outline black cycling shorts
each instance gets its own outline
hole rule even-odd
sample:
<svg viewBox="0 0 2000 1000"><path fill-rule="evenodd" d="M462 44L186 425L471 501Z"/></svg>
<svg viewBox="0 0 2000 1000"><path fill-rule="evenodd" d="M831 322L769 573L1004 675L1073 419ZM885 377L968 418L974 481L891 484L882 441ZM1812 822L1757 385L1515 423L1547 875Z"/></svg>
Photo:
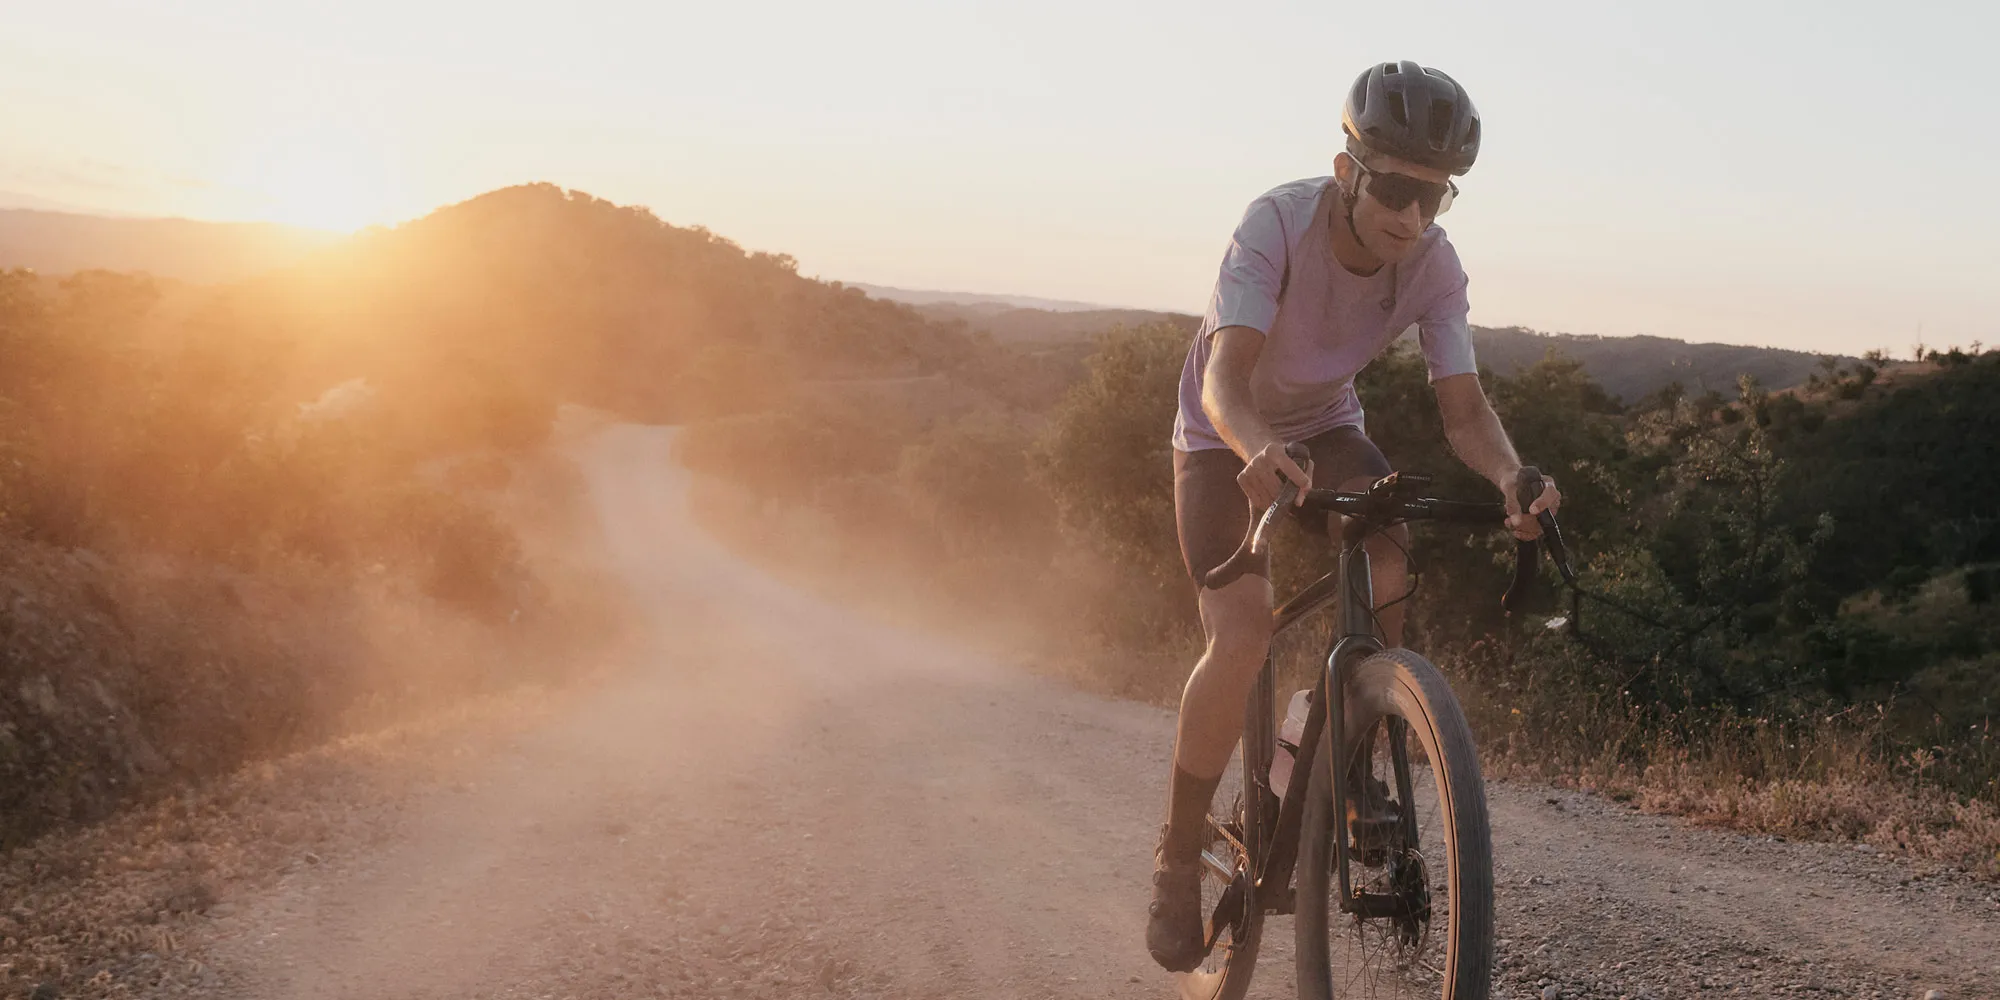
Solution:
<svg viewBox="0 0 2000 1000"><path fill-rule="evenodd" d="M1229 448L1174 453L1174 484L1176 523L1185 566L1192 579L1200 586L1207 573L1227 560L1241 544L1257 511L1253 512L1236 478L1246 464ZM1361 482L1371 482L1391 472L1389 462L1359 428L1342 425L1304 441L1312 456L1313 483L1316 488L1335 489ZM1311 517L1300 520L1308 529L1325 534L1325 518ZM1268 556L1248 571L1269 578Z"/></svg>

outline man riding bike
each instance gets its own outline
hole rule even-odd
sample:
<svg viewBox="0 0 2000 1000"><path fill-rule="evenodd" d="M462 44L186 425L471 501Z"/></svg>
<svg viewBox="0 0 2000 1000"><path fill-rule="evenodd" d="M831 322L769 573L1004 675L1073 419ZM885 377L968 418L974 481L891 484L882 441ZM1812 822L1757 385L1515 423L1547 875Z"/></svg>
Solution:
<svg viewBox="0 0 2000 1000"><path fill-rule="evenodd" d="M1406 61L1376 64L1355 80L1342 109L1347 151L1335 157L1335 174L1281 185L1251 203L1225 254L1209 308L1184 365L1173 437L1176 521L1186 568L1195 581L1207 644L1184 689L1146 937L1152 957L1171 972L1190 971L1204 958L1199 860L1210 802L1242 731L1244 702L1265 658L1272 631L1272 592L1267 564L1215 590L1202 585L1207 573L1234 554L1252 516L1276 500L1284 479L1301 486L1358 491L1392 470L1367 436L1352 378L1414 323L1450 445L1458 457L1507 496L1509 526L1520 539L1539 537L1533 513L1556 509L1561 498L1551 479L1526 514L1519 509L1513 488L1522 464L1479 384L1468 322L1467 281L1455 251L1434 221L1457 191L1450 178L1470 170L1480 147L1480 119L1464 88L1442 72ZM1400 528L1367 544L1385 643L1401 646L1408 532ZM1303 468L1285 454L1286 443L1303 442L1312 456Z"/></svg>

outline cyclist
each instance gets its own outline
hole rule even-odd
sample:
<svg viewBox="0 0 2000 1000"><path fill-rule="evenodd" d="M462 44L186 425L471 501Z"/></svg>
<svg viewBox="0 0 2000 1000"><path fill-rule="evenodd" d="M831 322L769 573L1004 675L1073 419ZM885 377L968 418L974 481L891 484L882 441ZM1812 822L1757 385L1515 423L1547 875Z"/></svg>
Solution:
<svg viewBox="0 0 2000 1000"><path fill-rule="evenodd" d="M1533 513L1558 507L1560 495L1550 479L1526 515L1519 510L1513 486L1522 464L1479 384L1467 316L1466 278L1452 246L1434 220L1457 192L1451 178L1471 169L1480 146L1480 119L1464 88L1440 71L1406 61L1374 65L1355 79L1342 108L1347 150L1334 158L1334 175L1282 184L1252 202L1225 253L1207 313L1185 362L1173 438L1176 522L1186 568L1195 581L1207 644L1184 689L1146 937L1150 954L1168 971L1190 971L1204 958L1199 862L1209 804L1241 732L1245 702L1271 641L1273 599L1267 564L1215 590L1202 585L1206 574L1234 554L1255 512L1276 501L1282 482L1358 491L1391 469L1367 436L1352 378L1414 323L1450 445L1462 462L1502 489L1512 529L1520 539L1539 537ZM1368 548L1385 642L1401 645L1407 534L1371 538ZM1286 456L1286 442L1304 442L1312 456L1303 468Z"/></svg>

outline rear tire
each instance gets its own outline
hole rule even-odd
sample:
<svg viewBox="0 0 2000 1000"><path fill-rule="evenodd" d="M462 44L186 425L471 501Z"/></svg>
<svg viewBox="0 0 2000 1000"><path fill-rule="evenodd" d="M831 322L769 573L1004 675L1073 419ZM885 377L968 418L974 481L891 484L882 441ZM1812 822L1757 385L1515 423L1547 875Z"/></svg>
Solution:
<svg viewBox="0 0 2000 1000"><path fill-rule="evenodd" d="M1349 737L1371 752L1370 770L1395 790L1383 720L1396 717L1407 723L1411 802L1396 805L1420 825L1415 849L1400 843L1389 851L1395 861L1369 869L1358 855L1349 859L1354 888L1378 892L1393 885L1392 865L1419 874L1429 894L1429 916L1402 925L1389 918L1360 919L1339 910L1333 838L1347 823L1333 816L1331 726L1315 751L1301 826L1297 882L1296 955L1299 996L1304 1000L1378 996L1486 1000L1490 994L1493 953L1493 893L1490 827L1475 745L1464 714L1440 672L1422 656L1405 649L1391 649L1365 659L1346 680L1347 715L1359 729Z"/></svg>

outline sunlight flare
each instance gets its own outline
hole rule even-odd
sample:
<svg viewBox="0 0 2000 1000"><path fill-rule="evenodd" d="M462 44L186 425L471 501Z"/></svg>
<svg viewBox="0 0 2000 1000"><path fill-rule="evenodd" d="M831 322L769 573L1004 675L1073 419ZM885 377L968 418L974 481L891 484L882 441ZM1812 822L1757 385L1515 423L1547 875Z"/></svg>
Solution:
<svg viewBox="0 0 2000 1000"><path fill-rule="evenodd" d="M334 125L300 123L262 134L242 148L223 176L221 184L235 194L243 216L294 225L346 231L396 221L399 206L408 200L386 143L352 129Z"/></svg>

